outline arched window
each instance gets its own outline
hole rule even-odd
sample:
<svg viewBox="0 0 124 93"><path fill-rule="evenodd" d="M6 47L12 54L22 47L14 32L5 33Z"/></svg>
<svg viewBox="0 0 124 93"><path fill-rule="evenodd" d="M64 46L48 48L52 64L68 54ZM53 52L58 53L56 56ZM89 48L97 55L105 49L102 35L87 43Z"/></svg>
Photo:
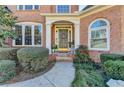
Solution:
<svg viewBox="0 0 124 93"><path fill-rule="evenodd" d="M109 36L110 29L109 22L105 19L98 19L94 21L90 24L89 29L89 49L94 50L109 50L110 44L109 46L110 39L109 41L110 34Z"/></svg>
<svg viewBox="0 0 124 93"><path fill-rule="evenodd" d="M15 27L15 31L18 35L18 37L14 41L13 45L16 46L14 45L19 46L41 46L42 44L42 30L43 28L41 23L27 22L19 22L21 23L17 23Z"/></svg>

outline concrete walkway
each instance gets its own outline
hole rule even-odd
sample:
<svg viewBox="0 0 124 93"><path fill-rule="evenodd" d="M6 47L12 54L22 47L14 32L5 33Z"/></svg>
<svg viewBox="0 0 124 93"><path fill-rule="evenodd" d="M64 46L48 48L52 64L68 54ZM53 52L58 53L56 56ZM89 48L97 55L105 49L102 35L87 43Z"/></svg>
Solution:
<svg viewBox="0 0 124 93"><path fill-rule="evenodd" d="M74 78L75 70L73 66L73 62L57 62L53 68L48 72L41 76L37 77L36 78L21 82L19 82L12 84L1 85L0 87L67 87L71 86L71 82L72 82Z"/></svg>

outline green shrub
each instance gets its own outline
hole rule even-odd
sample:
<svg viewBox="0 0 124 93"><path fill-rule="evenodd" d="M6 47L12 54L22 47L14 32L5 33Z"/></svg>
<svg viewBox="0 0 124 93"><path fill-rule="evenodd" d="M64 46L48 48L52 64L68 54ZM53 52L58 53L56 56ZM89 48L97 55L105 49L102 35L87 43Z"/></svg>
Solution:
<svg viewBox="0 0 124 93"><path fill-rule="evenodd" d="M92 62L84 62L78 63L80 62L74 62L74 65L76 69L82 69L87 71L96 70L96 68L94 64L96 63Z"/></svg>
<svg viewBox="0 0 124 93"><path fill-rule="evenodd" d="M11 79L16 75L16 71L15 68L16 66L15 61L9 60L0 60L0 83L3 82L4 82Z"/></svg>
<svg viewBox="0 0 124 93"><path fill-rule="evenodd" d="M104 70L107 76L111 78L116 79L124 80L124 61L119 61L121 60L114 61L110 60L106 62L104 62Z"/></svg>
<svg viewBox="0 0 124 93"><path fill-rule="evenodd" d="M0 48L0 60L17 60L17 50L19 49L15 48Z"/></svg>
<svg viewBox="0 0 124 93"><path fill-rule="evenodd" d="M85 70L81 69L76 69L76 71L75 76L76 76L73 82L72 81L72 86L75 87L94 87L98 86L99 87L103 87L104 85L104 80L100 73L99 73L95 71L91 71L87 73Z"/></svg>
<svg viewBox="0 0 124 93"><path fill-rule="evenodd" d="M80 45L79 48L78 48L74 51L76 52L75 55L75 60L78 62L86 62L90 61L90 59L89 52L87 46L83 45Z"/></svg>
<svg viewBox="0 0 124 93"><path fill-rule="evenodd" d="M19 62L22 66L24 71L29 73L33 73L38 72L46 67L48 63L48 57L49 53L48 49L44 48L40 48L36 47L38 48L24 48L20 49L17 53L17 55Z"/></svg>
<svg viewBox="0 0 124 93"><path fill-rule="evenodd" d="M101 62L104 62L110 60L116 61L114 60L124 60L124 55L116 54L101 54L100 56Z"/></svg>

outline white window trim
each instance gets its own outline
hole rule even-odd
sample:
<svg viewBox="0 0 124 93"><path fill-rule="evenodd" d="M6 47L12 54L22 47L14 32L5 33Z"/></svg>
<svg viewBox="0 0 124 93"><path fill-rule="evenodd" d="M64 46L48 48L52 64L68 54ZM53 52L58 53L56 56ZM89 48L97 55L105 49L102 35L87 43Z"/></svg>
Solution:
<svg viewBox="0 0 124 93"><path fill-rule="evenodd" d="M40 23L35 23L35 22L19 22L19 23L16 23L16 25L21 25L22 26L22 45L15 45L15 40L13 40L13 46L15 46L15 47L28 47L31 46L31 47L42 47L43 46L43 24ZM41 44L40 45L36 45L34 44L34 27L35 25L40 25L41 26L41 30L42 32L41 32ZM32 29L31 29L32 32L31 32L31 35L32 35L32 45L25 45L25 26L28 26L29 25L31 26ZM33 32L33 33L32 33Z"/></svg>
<svg viewBox="0 0 124 93"><path fill-rule="evenodd" d="M38 4L39 8L37 9L35 9L35 5L32 5L32 10L35 10L39 10L40 8L40 4L39 6ZM31 11L31 10L27 10L25 9L25 5L23 5L23 9L21 10L30 11ZM17 5L17 10L19 10L19 5Z"/></svg>
<svg viewBox="0 0 124 93"><path fill-rule="evenodd" d="M58 11L58 6L60 5L56 5L56 13L60 13ZM71 5L69 5L69 13L71 13Z"/></svg>
<svg viewBox="0 0 124 93"><path fill-rule="evenodd" d="M102 18L98 18L100 19L97 19L91 22L90 26L89 24L88 33L88 49L91 50L104 51L109 51L110 49L110 24L108 20ZM106 33L107 43L107 48L91 48L91 41L90 43L91 39L91 30L99 30L100 29L106 29ZM107 24L107 26L98 27L93 29L91 29L92 24L96 22L97 21L99 20L102 20L106 22Z"/></svg>

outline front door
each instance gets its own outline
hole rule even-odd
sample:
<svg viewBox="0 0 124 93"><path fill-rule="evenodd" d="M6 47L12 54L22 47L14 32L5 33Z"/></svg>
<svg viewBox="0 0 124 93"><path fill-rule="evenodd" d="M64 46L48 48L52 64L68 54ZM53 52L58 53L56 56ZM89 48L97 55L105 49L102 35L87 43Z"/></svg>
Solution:
<svg viewBox="0 0 124 93"><path fill-rule="evenodd" d="M68 29L59 29L59 34L58 32L59 36L59 49L68 49L68 41L69 43L68 38Z"/></svg>

